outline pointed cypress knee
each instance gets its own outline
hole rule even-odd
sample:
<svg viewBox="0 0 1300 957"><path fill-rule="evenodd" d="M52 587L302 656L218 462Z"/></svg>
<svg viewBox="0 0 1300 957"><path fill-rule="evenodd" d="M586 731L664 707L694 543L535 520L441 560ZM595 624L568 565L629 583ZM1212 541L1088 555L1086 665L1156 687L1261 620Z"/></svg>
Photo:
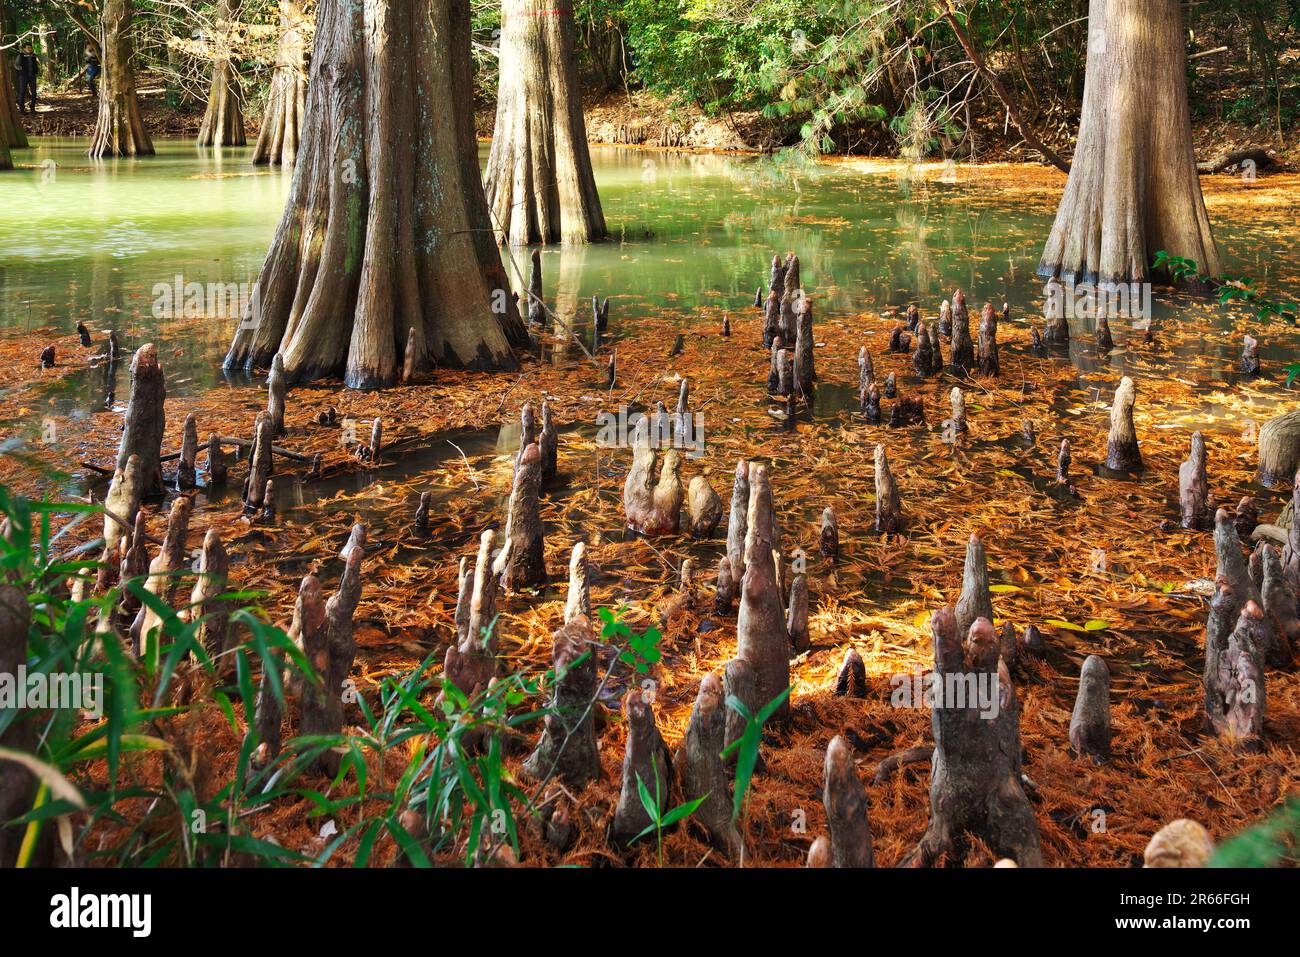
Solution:
<svg viewBox="0 0 1300 957"><path fill-rule="evenodd" d="M1068 321L1065 312L1064 291L1058 282L1054 286L1049 283L1049 291L1046 300L1044 310L1046 321L1045 336L1046 342L1060 344L1068 343L1070 336Z"/></svg>
<svg viewBox="0 0 1300 957"><path fill-rule="evenodd" d="M343 717L341 699L329 691L330 657L325 608L320 581L312 574L304 578L300 589L295 619L303 653L311 667L312 674L303 681L300 695L298 721L296 731L298 736L335 735L342 730ZM313 762L308 771L332 777L337 774L341 758L337 751L327 748Z"/></svg>
<svg viewBox="0 0 1300 957"><path fill-rule="evenodd" d="M991 303L985 303L982 309L978 330L978 366L981 373L987 376L997 376L1000 371L999 354L997 338L998 318Z"/></svg>
<svg viewBox="0 0 1300 957"><path fill-rule="evenodd" d="M901 501L894 478L890 469L886 453L883 445L877 445L874 454L876 505L875 520L875 531L886 533L899 533L905 525L902 509Z"/></svg>
<svg viewBox="0 0 1300 957"><path fill-rule="evenodd" d="M1069 485L1069 471L1072 459L1071 456L1070 444L1068 439L1062 439L1058 456L1056 481L1058 485Z"/></svg>
<svg viewBox="0 0 1300 957"><path fill-rule="evenodd" d="M208 486L212 488L222 487L226 484L228 476L228 468L219 437L216 433L210 433L207 445L207 464Z"/></svg>
<svg viewBox="0 0 1300 957"><path fill-rule="evenodd" d="M418 531L427 532L430 527L430 519L433 497L432 492L425 490L421 495L414 517L414 526Z"/></svg>
<svg viewBox="0 0 1300 957"><path fill-rule="evenodd" d="M590 622L592 615L590 592L591 568L587 553L587 544L583 541L577 541L572 550L570 564L568 589L566 597L565 616L565 623L582 616Z"/></svg>
<svg viewBox="0 0 1300 957"><path fill-rule="evenodd" d="M959 289L954 292L952 303L952 364L963 372L970 372L976 367L974 342L971 337L968 312L964 293Z"/></svg>
<svg viewBox="0 0 1300 957"><path fill-rule="evenodd" d="M176 478L177 488L182 490L193 489L197 484L197 474L196 463L198 451L198 441L197 424L194 414L190 413L186 417L183 426Z"/></svg>
<svg viewBox="0 0 1300 957"><path fill-rule="evenodd" d="M234 660L223 656L227 648L231 603L221 598L227 591L229 560L216 529L209 529L206 533L199 561L197 578L190 597L190 620L199 622L195 641L212 661L217 675L227 675L233 670Z"/></svg>
<svg viewBox="0 0 1300 957"><path fill-rule="evenodd" d="M736 586L730 560L724 555L719 561L715 590L714 613L719 616L730 615L735 600Z"/></svg>
<svg viewBox="0 0 1300 957"><path fill-rule="evenodd" d="M838 522L833 508L828 506L823 511L821 516L819 542L821 556L833 563L838 560L840 549L840 539Z"/></svg>
<svg viewBox="0 0 1300 957"><path fill-rule="evenodd" d="M1000 664L998 639L988 618L978 618L971 626L964 644L957 629L957 614L947 606L932 615L936 680L947 686L950 678L984 690L976 694L941 700L930 711L935 748L932 763L929 825L917 848L905 862L905 866L932 866L945 857L949 863L960 863L969 845L967 834L979 837L998 858L1008 857L1022 867L1040 867L1043 862L1037 822L1021 783L1021 749L1017 695L1005 667Z"/></svg>
<svg viewBox="0 0 1300 957"><path fill-rule="evenodd" d="M938 328L941 336L948 338L952 338L952 309L949 300L943 300L940 309L940 315L938 323Z"/></svg>
<svg viewBox="0 0 1300 957"><path fill-rule="evenodd" d="M1215 674L1206 676L1213 682L1217 707L1206 715L1214 732L1242 750L1257 751L1262 748L1263 721L1265 714L1265 682L1262 661L1269 641L1263 610L1251 599L1242 609L1235 626L1217 659Z"/></svg>
<svg viewBox="0 0 1300 957"><path fill-rule="evenodd" d="M593 705L598 682L595 660L591 645L591 623L584 615L577 615L552 634L552 657L554 676L548 711L537 747L523 765L523 772L537 781L553 774L570 787L579 789L600 776L600 766L595 727Z"/></svg>
<svg viewBox="0 0 1300 957"><path fill-rule="evenodd" d="M693 820L704 827L711 844L734 860L740 856L742 840L732 818L731 788L725 760L720 756L725 746L726 715L721 678L711 672L702 679L682 744L680 764L683 798L688 801L705 798L693 816Z"/></svg>
<svg viewBox="0 0 1300 957"><path fill-rule="evenodd" d="M742 458L736 464L728 523L726 553L734 579L739 582L744 573L744 555L747 530L747 518L750 490L749 463Z"/></svg>
<svg viewBox="0 0 1300 957"><path fill-rule="evenodd" d="M158 357L157 347L152 343L146 343L137 350L130 366L131 381L129 398L118 452L117 467L123 469L131 455L139 455L141 492L144 497L159 495L164 491L161 463L161 447L165 426L165 378Z"/></svg>
<svg viewBox="0 0 1300 957"><path fill-rule="evenodd" d="M812 398L816 376L813 351L814 347L813 321L811 304L807 297L801 297L798 301L795 312L795 344L793 356L793 392L807 400Z"/></svg>
<svg viewBox="0 0 1300 957"><path fill-rule="evenodd" d="M1133 411L1137 389L1130 377L1124 376L1116 392L1111 411L1111 424L1107 448L1106 467L1114 471L1137 471L1142 469L1143 464L1133 421Z"/></svg>
<svg viewBox="0 0 1300 957"><path fill-rule="evenodd" d="M750 488L745 545L745 565L737 623L738 656L753 666L760 707L777 697L790 683L789 658L790 642L777 583L777 572L773 555L775 544L772 496L766 466L755 463L750 468ZM788 714L789 702L787 698L772 716L776 721L782 720Z"/></svg>
<svg viewBox="0 0 1300 957"><path fill-rule="evenodd" d="M543 294L543 282L541 256L541 250L534 248L531 253L526 312L528 325L540 327L545 326L545 310Z"/></svg>
<svg viewBox="0 0 1300 957"><path fill-rule="evenodd" d="M405 344L403 358L402 381L409 384L413 381L416 375L427 370L428 366L428 356L422 324L410 327Z"/></svg>
<svg viewBox="0 0 1300 957"><path fill-rule="evenodd" d="M837 735L831 741L827 749L824 765L823 799L830 836L832 866L839 868L874 868L873 850L866 793L854 766L851 748L844 737Z"/></svg>
<svg viewBox="0 0 1300 957"><path fill-rule="evenodd" d="M809 609L809 598L806 576L800 575L795 577L791 586L786 625L790 638L791 648L794 654L801 654L810 648L810 640L808 623Z"/></svg>
<svg viewBox="0 0 1300 957"><path fill-rule="evenodd" d="M1256 376L1260 373L1261 365L1258 350L1258 341L1248 334L1243 337L1243 348L1241 360L1241 370L1245 375Z"/></svg>
<svg viewBox="0 0 1300 957"><path fill-rule="evenodd" d="M860 698L866 698L866 680L865 665L856 649L848 648L838 673L833 695Z"/></svg>
<svg viewBox="0 0 1300 957"><path fill-rule="evenodd" d="M271 418L272 423L273 437L285 435L286 383L283 359L281 354L277 352L273 358L267 381L268 393L268 399L267 410Z"/></svg>
<svg viewBox="0 0 1300 957"><path fill-rule="evenodd" d="M1292 667L1295 651L1300 645L1300 622L1297 618L1297 609L1295 593L1286 579L1277 548L1261 542L1263 548L1262 591L1263 605L1271 632L1271 640L1264 660L1268 666L1285 669Z"/></svg>
<svg viewBox="0 0 1300 957"><path fill-rule="evenodd" d="M993 613L985 548L978 533L973 532L968 540L963 570L962 588L955 609L958 632L964 635L978 617L993 621Z"/></svg>
<svg viewBox="0 0 1300 957"><path fill-rule="evenodd" d="M261 509L264 499L266 482L271 477L273 465L272 456L272 423L269 413L264 411L258 413L255 421L253 437L249 460L249 472L244 489L244 508L249 511L257 511Z"/></svg>
<svg viewBox="0 0 1300 957"><path fill-rule="evenodd" d="M1097 655L1090 655L1085 660L1081 670L1078 690L1069 728L1069 738L1072 749L1080 756L1090 756L1097 764L1105 761L1110 757L1111 735L1110 708L1109 696L1110 688L1110 673L1105 661Z"/></svg>
<svg viewBox="0 0 1300 957"><path fill-rule="evenodd" d="M1192 529L1204 528L1208 522L1210 517L1207 511L1208 486L1205 443L1201 431L1192 433L1190 457L1179 465L1179 496L1182 527Z"/></svg>
<svg viewBox="0 0 1300 957"><path fill-rule="evenodd" d="M485 689L495 676L497 667L496 655L497 639L494 624L498 577L493 567L492 550L496 533L489 529L482 532L479 548L472 572L466 562L462 562L460 587L455 620L457 628L456 640L449 645L444 660L444 679L455 685L466 698L472 698Z"/></svg>
<svg viewBox="0 0 1300 957"><path fill-rule="evenodd" d="M651 796L657 796L661 810L669 806L669 788L672 770L670 755L658 728L652 703L646 700L640 689L634 689L627 694L624 704L627 737L622 772L622 785L610 833L611 842L624 846L653 823L642 802L638 785L639 780Z"/></svg>
<svg viewBox="0 0 1300 957"><path fill-rule="evenodd" d="M558 436L548 401L543 401L541 413L542 422L538 440L538 445L540 456L541 478L542 483L553 481L558 473Z"/></svg>
<svg viewBox="0 0 1300 957"><path fill-rule="evenodd" d="M687 497L690 532L695 539L702 539L711 537L721 520L723 509L721 500L703 475L697 475L692 478L688 490Z"/></svg>
<svg viewBox="0 0 1300 957"><path fill-rule="evenodd" d="M541 477L541 452L535 443L529 445L517 463L509 509L509 517L502 566L504 573L503 583L508 590L516 591L540 585L545 581L544 540L539 504Z"/></svg>
<svg viewBox="0 0 1300 957"><path fill-rule="evenodd" d="M870 390L874 382L874 368L872 360L865 346L861 346L859 351L858 358L858 366L859 372L858 387L860 411L865 413L867 409Z"/></svg>
<svg viewBox="0 0 1300 957"><path fill-rule="evenodd" d="M724 667L723 682L724 701L734 697L744 704L751 714L756 712L767 702L759 700L756 672L753 666L744 659L738 657L729 660ZM737 711L728 706L725 722L725 746L729 747L743 736L746 725L745 718ZM736 755L734 751L727 759L728 765L735 765Z"/></svg>
<svg viewBox="0 0 1300 957"><path fill-rule="evenodd" d="M1099 351L1105 352L1114 348L1114 342L1107 317L1103 311L1097 316L1096 323L1096 340Z"/></svg>
<svg viewBox="0 0 1300 957"><path fill-rule="evenodd" d="M121 540L129 538L141 506L143 495L143 479L141 461L138 455L131 455L123 466L119 466L115 471L103 504L105 510L112 513L113 518L106 514L103 523L103 536L105 543L105 556L114 556ZM109 584L105 569L101 567L99 589L104 589Z"/></svg>

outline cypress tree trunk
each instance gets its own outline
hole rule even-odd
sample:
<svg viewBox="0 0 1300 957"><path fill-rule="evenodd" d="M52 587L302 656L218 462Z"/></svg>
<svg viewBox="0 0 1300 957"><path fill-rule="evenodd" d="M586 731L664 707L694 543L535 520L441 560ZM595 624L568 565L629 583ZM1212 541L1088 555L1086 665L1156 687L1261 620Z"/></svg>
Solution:
<svg viewBox="0 0 1300 957"><path fill-rule="evenodd" d="M469 0L322 0L319 6L301 149L286 206L258 280L253 311L244 319L226 358L226 368L267 366L279 351L288 382L342 375L350 388L376 388L395 383L407 330L421 326L429 356L441 364L498 369L517 365L511 347L527 342L491 232L479 175L472 121Z"/></svg>
<svg viewBox="0 0 1300 957"><path fill-rule="evenodd" d="M572 6L547 0L503 0L497 114L485 178L485 186L499 242L518 246L533 243L583 243L605 239L607 232L590 160L576 70Z"/></svg>
<svg viewBox="0 0 1300 957"><path fill-rule="evenodd" d="M1186 36L1178 0L1090 0L1087 68L1079 133L1069 178L1038 269L1039 276L1078 281L1129 282L1145 281L1157 250L1196 261L1202 276L1218 276L1222 270L1199 183L1192 145L1186 75Z"/></svg>
<svg viewBox="0 0 1300 957"><path fill-rule="evenodd" d="M241 93L237 74L230 58L233 21L239 7L239 0L220 0L218 7L212 76L206 110L197 138L198 146L246 146L243 113L240 105Z"/></svg>
<svg viewBox="0 0 1300 957"><path fill-rule="evenodd" d="M105 0L101 24L102 72L99 82L99 109L89 154L92 159L115 156L153 155L155 151L140 114L136 91L132 60L134 52L131 36L133 9L131 0Z"/></svg>
<svg viewBox="0 0 1300 957"><path fill-rule="evenodd" d="M11 148L26 148L29 144L18 111L13 83L13 62L0 50L0 169L12 169ZM0 24L7 24L9 20L4 0L0 0Z"/></svg>
<svg viewBox="0 0 1300 957"><path fill-rule="evenodd" d="M280 37L275 68L261 127L252 158L253 164L293 165L299 148L301 124L305 110L307 75L305 65L304 43L301 30L303 18L298 0L280 0Z"/></svg>

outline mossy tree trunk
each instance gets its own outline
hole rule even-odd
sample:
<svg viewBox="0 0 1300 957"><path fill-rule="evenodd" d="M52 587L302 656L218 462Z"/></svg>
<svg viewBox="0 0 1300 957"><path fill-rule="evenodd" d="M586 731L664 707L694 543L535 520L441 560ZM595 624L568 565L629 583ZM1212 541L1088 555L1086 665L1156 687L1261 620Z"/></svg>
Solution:
<svg viewBox="0 0 1300 957"><path fill-rule="evenodd" d="M319 7L302 143L284 213L258 279L254 305L235 335L225 367L267 367L279 351L289 383L340 374L350 388L379 388L396 382L407 331L420 326L430 358L440 364L487 369L514 368L513 347L527 342L492 233L478 169L472 118L469 0L323 0Z"/></svg>
<svg viewBox="0 0 1300 957"><path fill-rule="evenodd" d="M1218 276L1222 269L1198 179L1192 143L1186 73L1186 35L1181 7L1177 0L1090 0L1086 78L1077 144L1065 190L1037 274L1076 281L1145 282L1159 250L1195 261L1202 276Z"/></svg>
<svg viewBox="0 0 1300 957"><path fill-rule="evenodd" d="M102 75L99 82L99 107L89 153L92 159L114 156L153 155L155 151L141 115L136 91L133 60L134 50L131 33L134 10L131 0L105 0L101 22Z"/></svg>
<svg viewBox="0 0 1300 957"><path fill-rule="evenodd" d="M485 183L499 242L518 246L533 243L583 243L605 239L607 231L590 159L576 68L572 5L545 0L503 0L497 112Z"/></svg>

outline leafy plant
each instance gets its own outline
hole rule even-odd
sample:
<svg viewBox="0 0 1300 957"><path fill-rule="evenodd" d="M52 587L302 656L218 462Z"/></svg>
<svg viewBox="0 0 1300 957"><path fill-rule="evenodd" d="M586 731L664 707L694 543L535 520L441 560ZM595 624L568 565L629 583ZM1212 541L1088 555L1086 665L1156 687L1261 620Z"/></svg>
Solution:
<svg viewBox="0 0 1300 957"><path fill-rule="evenodd" d="M658 646L662 636L658 629L650 627L640 634L634 633L622 618L622 607L616 611L606 608L600 608L598 613L602 621L601 638L605 641L617 638L623 638L627 645L617 658L642 674L648 673L654 665L662 659L662 652Z"/></svg>
<svg viewBox="0 0 1300 957"><path fill-rule="evenodd" d="M790 695L793 687L789 686L753 714L736 695L727 695L726 704L744 718L746 723L742 735L724 750L722 756L726 758L737 753L732 820L738 819L746 798L756 764L763 726Z"/></svg>
<svg viewBox="0 0 1300 957"><path fill-rule="evenodd" d="M661 813L661 804L663 797L660 792L660 780L655 757L651 755L652 771L655 784L655 793L651 795L647 786L639 773L636 775L639 798L651 821L649 825L631 839L628 843L633 843L654 830L656 836L659 867L663 867L663 852L662 833L664 829L688 817L708 798L707 794L672 809L665 813Z"/></svg>

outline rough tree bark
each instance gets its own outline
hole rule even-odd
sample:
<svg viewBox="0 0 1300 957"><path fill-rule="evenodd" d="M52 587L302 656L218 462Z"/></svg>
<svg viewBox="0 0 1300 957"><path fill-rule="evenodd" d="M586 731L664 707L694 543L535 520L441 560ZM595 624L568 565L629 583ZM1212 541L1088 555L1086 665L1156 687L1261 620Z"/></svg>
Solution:
<svg viewBox="0 0 1300 957"><path fill-rule="evenodd" d="M305 62L305 46L302 34L303 18L299 0L280 0L280 32L275 69L259 134L252 157L252 163L292 166L296 160L305 108L307 81Z"/></svg>
<svg viewBox="0 0 1300 957"><path fill-rule="evenodd" d="M226 368L266 366L279 351L289 383L342 374L349 388L379 388L396 382L403 337L412 326L423 325L426 348L436 363L483 369L515 368L512 346L528 343L491 231L479 176L473 126L468 0L376 1L362 5L341 0L321 0L303 128L303 142L283 215L257 282L255 304L237 332L225 361Z"/></svg>
<svg viewBox="0 0 1300 957"><path fill-rule="evenodd" d="M11 148L27 148L28 140L18 110L12 79L12 63L4 53L0 51L0 169L12 169ZM5 0L0 0L0 25L9 22L5 8Z"/></svg>
<svg viewBox="0 0 1300 957"><path fill-rule="evenodd" d="M493 139L484 180L498 242L516 245L535 243L583 243L605 239L607 231L591 165L577 77L572 5L546 0L503 0L497 108Z"/></svg>
<svg viewBox="0 0 1300 957"><path fill-rule="evenodd" d="M140 112L136 91L133 64L134 48L131 35L133 12L132 0L105 0L101 21L102 72L99 82L99 98L98 113L89 151L89 157L153 155L155 151Z"/></svg>
<svg viewBox="0 0 1300 957"><path fill-rule="evenodd" d="M217 5L211 81L206 109L197 138L197 144L201 146L245 146L246 142L238 76L230 57L233 20L239 11L240 0L219 0Z"/></svg>
<svg viewBox="0 0 1300 957"><path fill-rule="evenodd" d="M1021 752L1018 702L1005 668L999 666L999 644L989 619L976 619L964 644L957 629L957 616L949 606L932 615L935 671L941 679L975 677L976 685L995 688L1000 704L994 718L983 715L977 702L944 700L932 707L932 727L935 743L930 791L931 814L928 828L906 865L929 867L945 856L948 864L960 864L967 845L966 834L978 835L998 857L1009 857L1025 868L1043 865L1037 823L1021 782Z"/></svg>
<svg viewBox="0 0 1300 957"><path fill-rule="evenodd" d="M1158 250L1195 261L1202 276L1218 276L1222 269L1199 184L1191 137L1186 74L1186 36L1181 5L1175 0L1090 0L1086 75L1079 133L1069 176L1037 273L1074 281L1145 282Z"/></svg>

